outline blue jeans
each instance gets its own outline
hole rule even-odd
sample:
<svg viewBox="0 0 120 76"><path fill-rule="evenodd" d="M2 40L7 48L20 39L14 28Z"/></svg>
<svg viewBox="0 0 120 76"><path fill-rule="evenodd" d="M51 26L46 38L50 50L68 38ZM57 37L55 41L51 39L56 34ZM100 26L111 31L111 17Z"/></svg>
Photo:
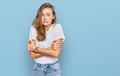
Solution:
<svg viewBox="0 0 120 76"><path fill-rule="evenodd" d="M54 62L56 63L47 64L43 64L35 63L33 66L33 76L61 76L61 71L59 62Z"/></svg>

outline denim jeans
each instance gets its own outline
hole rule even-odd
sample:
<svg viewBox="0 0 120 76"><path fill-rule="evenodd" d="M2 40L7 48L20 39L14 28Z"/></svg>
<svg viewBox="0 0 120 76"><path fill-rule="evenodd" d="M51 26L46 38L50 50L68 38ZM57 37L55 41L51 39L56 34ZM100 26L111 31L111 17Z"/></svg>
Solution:
<svg viewBox="0 0 120 76"><path fill-rule="evenodd" d="M54 62L56 63L47 64L43 64L35 63L33 66L33 76L61 76L61 74L60 63L58 62Z"/></svg>

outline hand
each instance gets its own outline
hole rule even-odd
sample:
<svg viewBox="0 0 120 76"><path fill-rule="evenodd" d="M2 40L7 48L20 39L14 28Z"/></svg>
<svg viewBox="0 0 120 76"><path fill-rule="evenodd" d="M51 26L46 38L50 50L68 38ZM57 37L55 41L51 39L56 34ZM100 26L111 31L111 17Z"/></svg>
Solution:
<svg viewBox="0 0 120 76"><path fill-rule="evenodd" d="M52 50L53 49L61 48L62 47L62 43L61 39L58 39L54 41L53 42L51 46Z"/></svg>
<svg viewBox="0 0 120 76"><path fill-rule="evenodd" d="M31 42L30 40L27 47L28 49L28 51L34 51L36 48L36 41L35 40L31 40Z"/></svg>

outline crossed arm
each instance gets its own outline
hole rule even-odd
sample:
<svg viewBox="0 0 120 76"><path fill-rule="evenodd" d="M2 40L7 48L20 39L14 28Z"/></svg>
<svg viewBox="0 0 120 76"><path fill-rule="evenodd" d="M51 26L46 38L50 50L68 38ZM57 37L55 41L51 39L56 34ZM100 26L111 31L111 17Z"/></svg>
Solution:
<svg viewBox="0 0 120 76"><path fill-rule="evenodd" d="M42 56L46 56L59 57L60 52L62 45L62 39L57 39L59 40L55 40L50 47L46 48L40 48L36 47L36 45L35 40L33 40L29 41L28 46L29 47L27 47L30 53L30 57L33 58L37 58Z"/></svg>

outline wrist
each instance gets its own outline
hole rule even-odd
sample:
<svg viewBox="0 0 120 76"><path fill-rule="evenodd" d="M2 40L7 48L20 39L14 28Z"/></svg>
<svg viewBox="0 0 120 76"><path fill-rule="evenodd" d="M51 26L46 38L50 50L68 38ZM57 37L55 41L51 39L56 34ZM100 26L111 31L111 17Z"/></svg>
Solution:
<svg viewBox="0 0 120 76"><path fill-rule="evenodd" d="M38 52L38 47L36 47L34 51L37 52Z"/></svg>

